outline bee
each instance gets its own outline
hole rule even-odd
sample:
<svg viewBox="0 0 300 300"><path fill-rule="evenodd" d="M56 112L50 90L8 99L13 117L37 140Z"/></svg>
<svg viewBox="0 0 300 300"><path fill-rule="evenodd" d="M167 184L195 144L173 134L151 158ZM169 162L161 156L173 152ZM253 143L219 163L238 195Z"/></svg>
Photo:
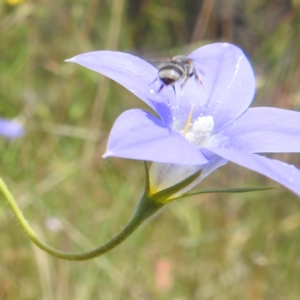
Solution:
<svg viewBox="0 0 300 300"><path fill-rule="evenodd" d="M162 89L166 86L172 85L174 88L174 84L179 81L182 81L181 88L185 85L189 78L193 77L194 75L195 79L203 85L201 78L196 69L193 63L192 59L182 55L175 56L168 62L163 63L158 66L158 77L152 83L158 80L162 81L162 84L157 92L159 93Z"/></svg>

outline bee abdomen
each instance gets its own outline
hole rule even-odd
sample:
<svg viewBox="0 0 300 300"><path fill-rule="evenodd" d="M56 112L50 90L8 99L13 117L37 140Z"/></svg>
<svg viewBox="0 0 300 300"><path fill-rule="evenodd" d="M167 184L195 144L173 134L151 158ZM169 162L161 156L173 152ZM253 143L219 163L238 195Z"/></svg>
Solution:
<svg viewBox="0 0 300 300"><path fill-rule="evenodd" d="M184 73L184 69L182 69L180 65L171 64L167 64L169 65L164 66L159 69L158 75L160 79L165 85L169 85L175 82L181 78Z"/></svg>

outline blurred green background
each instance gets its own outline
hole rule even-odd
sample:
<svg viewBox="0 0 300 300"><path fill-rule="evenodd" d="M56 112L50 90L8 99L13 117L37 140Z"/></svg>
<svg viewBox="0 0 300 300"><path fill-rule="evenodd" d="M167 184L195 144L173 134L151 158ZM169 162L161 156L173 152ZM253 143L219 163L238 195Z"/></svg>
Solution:
<svg viewBox="0 0 300 300"><path fill-rule="evenodd" d="M257 94L254 106L272 106L300 111L300 1L276 0L206 0L200 1L184 0L65 0L61 1L39 0L35 1L1 0L0 5L0 117L16 118L26 125L26 133L22 138L12 141L0 140L1 157L0 164L1 173L30 223L44 240L54 247L67 251L85 251L101 244L121 229L129 217L142 190L144 178L142 162L115 158L101 159L112 123L123 110L136 107L146 108L142 102L122 87L98 74L78 66L65 63L64 60L82 52L104 49L124 51L144 56L168 56L180 53L187 54L199 45L217 41L232 42L242 47L253 63L257 77ZM275 191L230 195L210 195L190 197L172 204L156 219L139 230L123 244L107 255L87 262L69 262L54 258L36 248L23 232L1 196L0 203L0 299L84 300L89 299L123 300L132 299L170 299L174 300L197 299L300 299L300 203L297 197L280 186ZM261 176L230 163L217 171L202 183L202 187L238 187L276 184ZM300 158L297 154L272 156L300 166Z"/></svg>

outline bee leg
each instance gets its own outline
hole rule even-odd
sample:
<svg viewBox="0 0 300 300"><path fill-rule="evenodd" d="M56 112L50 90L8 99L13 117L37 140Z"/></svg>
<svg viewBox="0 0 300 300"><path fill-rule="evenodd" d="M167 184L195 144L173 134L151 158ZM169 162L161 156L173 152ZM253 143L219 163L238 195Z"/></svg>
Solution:
<svg viewBox="0 0 300 300"><path fill-rule="evenodd" d="M148 87L149 86L155 83L158 79L159 78L155 78L154 81L153 81L150 83L149 83Z"/></svg>
<svg viewBox="0 0 300 300"><path fill-rule="evenodd" d="M172 85L173 90L176 95L176 90L174 85Z"/></svg>
<svg viewBox="0 0 300 300"><path fill-rule="evenodd" d="M158 78L155 78L154 81L153 81L147 86L150 86L156 82L157 80L158 82ZM157 91L158 94L162 89L163 89L164 85L163 83Z"/></svg>
<svg viewBox="0 0 300 300"><path fill-rule="evenodd" d="M204 86L200 76L198 72L196 71L198 70L194 70L194 75L196 80L197 80L202 84L200 85Z"/></svg>
<svg viewBox="0 0 300 300"><path fill-rule="evenodd" d="M158 93L163 89L165 85L163 83L158 90L157 93Z"/></svg>
<svg viewBox="0 0 300 300"><path fill-rule="evenodd" d="M181 85L181 89L182 89L184 85L185 85L187 81L193 74L192 74L188 76L184 76L184 77L183 81Z"/></svg>

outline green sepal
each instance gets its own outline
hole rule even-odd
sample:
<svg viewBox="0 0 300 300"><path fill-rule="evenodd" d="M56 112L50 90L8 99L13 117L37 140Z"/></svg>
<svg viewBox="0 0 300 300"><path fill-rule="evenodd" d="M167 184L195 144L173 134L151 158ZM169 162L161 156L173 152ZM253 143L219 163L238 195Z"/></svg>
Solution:
<svg viewBox="0 0 300 300"><path fill-rule="evenodd" d="M173 200L175 198L170 198L171 196L175 194L189 185L200 176L202 170L200 170L196 172L182 181L170 187L158 192L154 194L150 194L150 190L149 173L148 168L146 163L145 162L146 174L145 193L148 197L148 198L157 203L165 204L168 202Z"/></svg>
<svg viewBox="0 0 300 300"><path fill-rule="evenodd" d="M249 192L264 191L276 189L276 187L271 187L265 186L267 187L255 187L235 188L211 188L207 189L193 190L186 193L180 196L173 199L174 200L178 199L195 195L213 193L244 193Z"/></svg>

